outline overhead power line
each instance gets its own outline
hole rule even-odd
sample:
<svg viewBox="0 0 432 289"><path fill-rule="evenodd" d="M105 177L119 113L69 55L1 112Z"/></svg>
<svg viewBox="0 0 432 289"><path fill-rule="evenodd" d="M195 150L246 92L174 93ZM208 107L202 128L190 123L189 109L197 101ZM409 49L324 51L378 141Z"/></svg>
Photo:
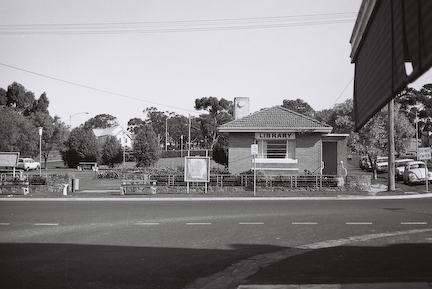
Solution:
<svg viewBox="0 0 432 289"><path fill-rule="evenodd" d="M0 63L0 65L28 73L40 76L46 78L61 82L80 87L100 92L129 99L147 103L166 107L179 110L195 113L199 113L199 112L182 108L164 104L150 101L130 96L113 92L93 87L81 84L75 82L69 81L54 77L35 72L20 68L6 64L2 63Z"/></svg>
<svg viewBox="0 0 432 289"><path fill-rule="evenodd" d="M61 24L44 24L0 25L0 35L64 35L87 34L129 34L152 33L202 32L207 31L239 30L250 29L280 28L287 27L351 23L355 21L357 16L357 12L348 12L344 13L334 13L303 15L267 17L200 20L176 21L144 22L102 23Z"/></svg>
<svg viewBox="0 0 432 289"><path fill-rule="evenodd" d="M335 106L340 97L342 96L345 91L349 86L354 79L354 77L353 77L346 86L335 101L331 107L332 110Z"/></svg>

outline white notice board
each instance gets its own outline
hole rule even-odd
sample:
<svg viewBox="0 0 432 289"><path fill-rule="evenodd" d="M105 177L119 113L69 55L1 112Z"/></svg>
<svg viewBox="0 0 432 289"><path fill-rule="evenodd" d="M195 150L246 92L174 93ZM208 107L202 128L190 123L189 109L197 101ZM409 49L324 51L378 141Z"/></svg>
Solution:
<svg viewBox="0 0 432 289"><path fill-rule="evenodd" d="M18 159L20 154L19 152L0 152L0 166L3 167L16 167L18 163Z"/></svg>
<svg viewBox="0 0 432 289"><path fill-rule="evenodd" d="M210 158L208 157L185 157L185 182L209 182L210 180Z"/></svg>

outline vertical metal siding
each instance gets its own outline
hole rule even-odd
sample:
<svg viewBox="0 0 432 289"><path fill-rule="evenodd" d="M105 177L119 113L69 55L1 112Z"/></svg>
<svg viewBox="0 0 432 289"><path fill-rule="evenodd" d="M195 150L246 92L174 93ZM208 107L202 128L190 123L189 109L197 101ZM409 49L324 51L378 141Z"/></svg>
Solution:
<svg viewBox="0 0 432 289"><path fill-rule="evenodd" d="M408 84L414 81L432 66L432 0L386 0L377 2L355 60L354 106L356 125L356 130L360 129L366 122ZM406 75L405 62L412 62L413 70L410 75Z"/></svg>

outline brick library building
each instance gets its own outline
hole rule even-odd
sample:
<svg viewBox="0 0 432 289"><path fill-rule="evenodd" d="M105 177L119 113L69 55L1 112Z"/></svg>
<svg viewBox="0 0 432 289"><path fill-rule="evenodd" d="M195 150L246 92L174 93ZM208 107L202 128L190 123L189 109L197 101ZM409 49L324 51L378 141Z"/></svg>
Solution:
<svg viewBox="0 0 432 289"><path fill-rule="evenodd" d="M226 133L229 139L228 152L228 168L230 173L237 175L255 168L259 172L269 175L298 175L302 174L325 175L343 175L347 157L347 134L331 134L332 127L307 116L303 115L280 106L273 107L249 114L249 98L234 98L235 110L235 120L222 125L218 128L221 133ZM257 150L252 154L251 147L254 143Z"/></svg>

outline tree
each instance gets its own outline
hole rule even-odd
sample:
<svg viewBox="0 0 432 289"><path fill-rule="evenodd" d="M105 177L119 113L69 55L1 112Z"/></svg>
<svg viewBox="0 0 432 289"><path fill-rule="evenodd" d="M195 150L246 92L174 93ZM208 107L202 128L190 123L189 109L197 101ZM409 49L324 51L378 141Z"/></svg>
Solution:
<svg viewBox="0 0 432 289"><path fill-rule="evenodd" d="M85 122L84 124L84 128L89 129L103 129L118 125L117 118L111 115L107 114L99 114Z"/></svg>
<svg viewBox="0 0 432 289"><path fill-rule="evenodd" d="M142 126L149 125L152 127L158 138L159 145L164 145L166 141L167 143L175 143L177 148L181 148L177 144L180 142L181 135L186 136L188 133L188 120L185 116L179 115L173 112L169 112L167 111L163 112L159 111L155 107L146 108L143 112L145 115L145 120L137 118L131 119L128 123L128 130L132 132L139 130Z"/></svg>
<svg viewBox="0 0 432 289"><path fill-rule="evenodd" d="M45 160L45 166L50 153L53 149L60 149L66 138L68 132L65 126L58 117L52 118L49 114L48 108L49 106L49 100L45 92L36 100L33 92L27 91L23 85L15 82L8 86L8 90L0 89L0 109L2 109L0 116L0 127L5 126L0 129L1 140L0 145L1 150L14 151L19 151L24 156L29 156L33 157L39 154L39 142L38 127L43 127L42 140L42 155Z"/></svg>
<svg viewBox="0 0 432 289"><path fill-rule="evenodd" d="M38 129L34 125L29 118L27 118L18 112L14 108L8 107L0 107L0 151L17 152L22 156L35 157L39 152L39 140Z"/></svg>
<svg viewBox="0 0 432 289"><path fill-rule="evenodd" d="M8 98L7 100L7 94L6 90L0 87L0 107L5 106L6 106L7 102Z"/></svg>
<svg viewBox="0 0 432 289"><path fill-rule="evenodd" d="M188 136L188 118L182 115L174 114L170 114L170 116L168 119L168 132L169 140L177 143L181 138L182 134L184 136ZM180 149L180 147L177 148Z"/></svg>
<svg viewBox="0 0 432 289"><path fill-rule="evenodd" d="M340 103L336 105L333 109L329 110L330 112L325 119L321 120L333 127L333 133L351 133L354 129L354 121L353 100L348 98L344 103ZM322 115L322 113L317 113L317 115Z"/></svg>
<svg viewBox="0 0 432 289"><path fill-rule="evenodd" d="M383 155L387 155L388 151L388 108L386 106L380 111L370 120L366 124L359 132L356 139L358 141L354 145L357 151L365 152L369 157L371 163L374 163L378 156ZM409 141L414 133L415 130L409 120L400 109L400 105L398 103L395 107L395 135L397 136L395 139L395 152L402 152L406 150L409 145Z"/></svg>
<svg viewBox="0 0 432 289"><path fill-rule="evenodd" d="M228 166L228 136L225 134L220 134L218 141L215 145L213 149L212 158L216 163L223 165L226 167Z"/></svg>
<svg viewBox="0 0 432 289"><path fill-rule="evenodd" d="M6 105L14 108L21 113L26 114L27 111L31 110L35 101L35 97L32 91L27 91L23 85L22 85L15 82L9 85L6 93L7 101Z"/></svg>
<svg viewBox="0 0 432 289"><path fill-rule="evenodd" d="M72 130L65 144L65 149L61 152L63 161L70 167L77 167L80 161L100 161L100 148L97 139L92 130L87 129L79 127Z"/></svg>
<svg viewBox="0 0 432 289"><path fill-rule="evenodd" d="M132 133L135 134L137 134L141 128L145 123L142 119L138 118L133 118L129 120L127 124L127 130Z"/></svg>
<svg viewBox="0 0 432 289"><path fill-rule="evenodd" d="M166 133L166 123L169 117L170 113L166 111L167 112L164 112L158 111L156 107L149 107L151 108L146 108L143 112L145 115L145 122L144 120L145 125L150 125L152 128L158 139L158 143L161 144L165 143Z"/></svg>
<svg viewBox="0 0 432 289"><path fill-rule="evenodd" d="M133 149L137 164L137 166L142 166L147 167L153 165L157 162L160 157L161 152L160 152L158 139L153 129L150 125L146 125L141 128L136 136L133 146Z"/></svg>
<svg viewBox="0 0 432 289"><path fill-rule="evenodd" d="M202 114L199 118L200 129L201 129L207 148L213 149L216 143L218 142L219 134L217 130L217 127L229 121L233 120L233 113L234 109L232 101L230 101L223 99L219 100L214 97L203 97L203 98L195 100L195 110L207 110L209 114L207 115Z"/></svg>
<svg viewBox="0 0 432 289"><path fill-rule="evenodd" d="M44 92L38 99L34 101L33 106L28 112L28 114L30 114L36 112L44 113L49 115L48 106L49 108L49 100L45 92Z"/></svg>
<svg viewBox="0 0 432 289"><path fill-rule="evenodd" d="M429 138L431 129L430 120L432 116L432 84L426 84L418 91L413 88L408 87L403 90L396 98L396 102L400 104L401 109L404 113L410 120L413 125L418 125L418 135L421 136L422 146L429 146L430 144Z"/></svg>
<svg viewBox="0 0 432 289"><path fill-rule="evenodd" d="M283 99L283 107L299 113L310 117L314 117L315 116L315 112L313 108L306 102L302 99L290 100L285 99L284 101Z"/></svg>
<svg viewBox="0 0 432 289"><path fill-rule="evenodd" d="M107 165L112 168L113 167L117 164L121 163L122 161L122 148L121 144L118 139L114 136L108 136L105 141L102 147L102 163Z"/></svg>

